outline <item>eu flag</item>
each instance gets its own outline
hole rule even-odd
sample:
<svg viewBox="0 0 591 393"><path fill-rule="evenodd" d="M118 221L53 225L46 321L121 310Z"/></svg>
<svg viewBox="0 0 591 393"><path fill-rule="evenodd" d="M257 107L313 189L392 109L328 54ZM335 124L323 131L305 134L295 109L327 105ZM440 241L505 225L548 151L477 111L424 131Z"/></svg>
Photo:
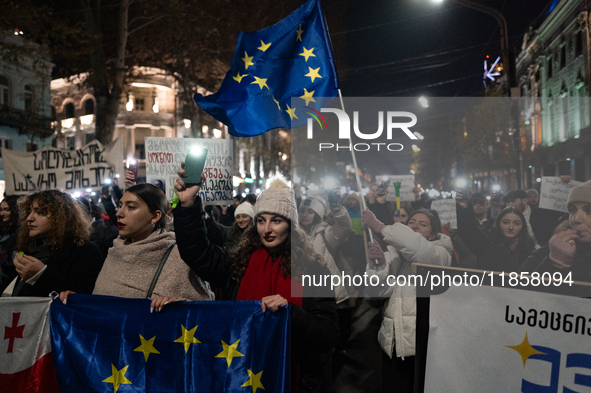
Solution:
<svg viewBox="0 0 591 393"><path fill-rule="evenodd" d="M194 95L195 102L212 116L227 125L231 135L243 137L256 136L275 128L289 128L303 126L307 119L302 111L306 106L318 109L327 106L338 93L337 77L327 31L319 0L310 0L284 19L272 26L258 31L238 34L236 50L232 58L231 69L227 74L218 92L210 96Z"/></svg>
<svg viewBox="0 0 591 393"><path fill-rule="evenodd" d="M262 313L260 302L197 302L168 304L161 313L150 313L150 301L145 299L129 299L90 295L71 295L66 306L56 299L51 306L51 331L54 361L60 392L232 392L255 393L289 391L289 309L283 308L276 313L270 312Z"/></svg>

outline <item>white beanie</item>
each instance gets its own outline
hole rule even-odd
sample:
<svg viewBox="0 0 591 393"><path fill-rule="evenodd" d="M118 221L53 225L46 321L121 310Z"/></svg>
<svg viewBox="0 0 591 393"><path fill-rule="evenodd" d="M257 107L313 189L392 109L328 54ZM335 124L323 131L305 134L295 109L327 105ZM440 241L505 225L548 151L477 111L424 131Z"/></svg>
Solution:
<svg viewBox="0 0 591 393"><path fill-rule="evenodd" d="M298 216L295 199L295 195L284 180L280 178L276 178L271 183L269 188L262 191L256 201L254 208L254 212L256 216L265 213L277 214L290 220L292 223L297 225L298 221Z"/></svg>
<svg viewBox="0 0 591 393"><path fill-rule="evenodd" d="M234 215L235 219L239 214L244 214L250 216L253 220L254 218L254 213L253 206L248 202L242 202L235 210Z"/></svg>
<svg viewBox="0 0 591 393"><path fill-rule="evenodd" d="M302 201L300 207L308 207L314 211L322 220L324 216L326 209L326 204L323 198L316 196L311 196L313 197L308 197Z"/></svg>

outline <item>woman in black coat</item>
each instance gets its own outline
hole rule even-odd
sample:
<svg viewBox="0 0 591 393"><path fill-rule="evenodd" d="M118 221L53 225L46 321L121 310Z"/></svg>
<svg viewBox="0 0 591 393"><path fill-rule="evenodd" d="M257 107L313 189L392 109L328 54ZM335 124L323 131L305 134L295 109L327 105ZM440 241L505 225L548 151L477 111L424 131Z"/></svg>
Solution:
<svg viewBox="0 0 591 393"><path fill-rule="evenodd" d="M511 272L519 272L526 259L534 249L535 245L528 233L525 219L522 213L513 207L506 208L500 212L495 221L495 225L485 233L477 228L476 221L471 203L465 208L457 205L458 228L457 232L460 238L464 243L477 257L477 266L461 266L467 268Z"/></svg>
<svg viewBox="0 0 591 393"><path fill-rule="evenodd" d="M17 249L21 252L14 257L14 264L18 276L11 296L47 296L54 291L58 293L69 289L79 293L91 293L104 259L100 250L97 246L86 240L89 235L89 218L81 209L80 205L68 194L58 190L50 190L35 193L26 197L19 204L21 224L18 232Z"/></svg>
<svg viewBox="0 0 591 393"><path fill-rule="evenodd" d="M297 211L293 193L284 182L275 180L258 198L254 208L255 216L255 225L245 231L242 242L230 256L223 248L213 245L207 238L207 233L203 220L202 204L198 195L199 185L187 189L183 181L179 176L176 187L179 192L180 206L175 209L175 226L178 246L182 258L196 274L213 285L223 287L230 300L260 300L263 312L268 309L274 312L281 306L291 305L291 331L293 352L297 352L297 358L292 360L293 365L299 366L297 378L292 368L292 391L330 392L331 386L330 352L338 339L338 320L334 292L329 288L301 285L302 275L330 275L321 257L315 253L312 244L301 228L297 226ZM181 169L178 174L183 177L187 174Z"/></svg>

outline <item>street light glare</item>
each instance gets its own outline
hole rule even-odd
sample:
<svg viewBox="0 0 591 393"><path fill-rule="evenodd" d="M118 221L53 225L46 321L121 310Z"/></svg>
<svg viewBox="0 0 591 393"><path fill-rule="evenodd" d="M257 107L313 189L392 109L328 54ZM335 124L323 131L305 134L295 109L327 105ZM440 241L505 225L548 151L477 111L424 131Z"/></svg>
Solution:
<svg viewBox="0 0 591 393"><path fill-rule="evenodd" d="M431 2L435 4L439 4L443 2L443 0L431 0Z"/></svg>
<svg viewBox="0 0 591 393"><path fill-rule="evenodd" d="M427 98L424 96L420 96L418 100L421 106L428 109L429 105Z"/></svg>

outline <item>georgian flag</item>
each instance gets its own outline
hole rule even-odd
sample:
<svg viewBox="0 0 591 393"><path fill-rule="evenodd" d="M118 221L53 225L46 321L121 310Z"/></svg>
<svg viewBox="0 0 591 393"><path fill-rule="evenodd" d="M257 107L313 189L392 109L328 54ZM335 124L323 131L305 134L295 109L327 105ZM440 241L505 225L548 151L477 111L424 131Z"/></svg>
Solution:
<svg viewBox="0 0 591 393"><path fill-rule="evenodd" d="M49 318L49 313L51 298L20 298L0 298L0 334L2 338L0 342L0 390L4 392L21 393L48 393L59 392L56 380L51 348Z"/></svg>

